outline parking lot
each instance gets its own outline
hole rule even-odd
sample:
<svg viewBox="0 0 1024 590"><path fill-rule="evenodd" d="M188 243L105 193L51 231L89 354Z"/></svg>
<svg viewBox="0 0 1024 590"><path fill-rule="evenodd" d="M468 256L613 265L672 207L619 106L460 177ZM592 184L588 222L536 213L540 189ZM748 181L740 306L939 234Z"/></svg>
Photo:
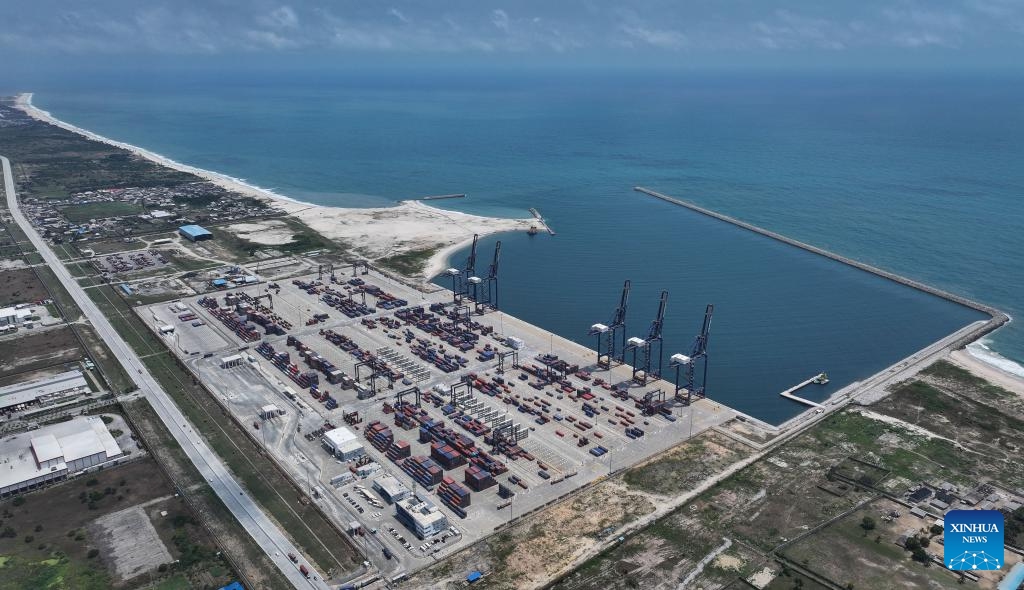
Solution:
<svg viewBox="0 0 1024 590"><path fill-rule="evenodd" d="M165 266L169 263L164 255L159 252L144 250L120 253L93 258L93 264L100 273L109 274L127 273L158 268Z"/></svg>
<svg viewBox="0 0 1024 590"><path fill-rule="evenodd" d="M705 399L688 406L667 403L663 410L645 416L640 401L649 392L672 399L672 385L661 381L641 386L630 383L630 367L593 371L594 352L503 313L469 314L453 305L450 291L427 295L374 273L280 281L140 308L139 315L155 328L173 326L169 344L293 475L344 529L355 519L362 525L356 536L374 562L385 566L385 549L400 560L407 572L429 564L432 557L488 535L505 522L551 502L581 486L640 461L736 415L726 407ZM395 510L372 487L372 482L387 473L438 506L453 528L422 541L395 518ZM321 445L321 433L342 425L355 433L367 452L364 459L345 463L334 457ZM402 456L431 457L455 483L428 481ZM466 470L484 468L493 479L455 502L450 492L471 488ZM381 469L335 486L330 482L370 461ZM284 410L284 415L265 420L259 417L263 406L272 403ZM243 322L225 306L228 300L247 308ZM368 426L377 422L381 435L371 439Z"/></svg>

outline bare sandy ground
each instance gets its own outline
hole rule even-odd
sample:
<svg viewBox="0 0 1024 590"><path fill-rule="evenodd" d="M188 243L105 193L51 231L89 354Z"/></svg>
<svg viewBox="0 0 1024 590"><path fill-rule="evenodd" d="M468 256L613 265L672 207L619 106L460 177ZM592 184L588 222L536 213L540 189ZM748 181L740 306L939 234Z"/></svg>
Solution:
<svg viewBox="0 0 1024 590"><path fill-rule="evenodd" d="M293 234L287 224L277 219L267 220L234 224L222 227L221 229L230 232L240 238L257 244L270 245L286 244L293 241Z"/></svg>
<svg viewBox="0 0 1024 590"><path fill-rule="evenodd" d="M485 235L498 232L525 231L537 222L532 219L506 219L483 217L433 208L417 201L405 201L393 208L344 209L325 207L314 207L294 212L293 216L330 239L342 240L369 258L381 258L415 250L439 248L430 259L423 274L428 278L444 270L447 260L454 251L470 243L474 234Z"/></svg>
<svg viewBox="0 0 1024 590"><path fill-rule="evenodd" d="M277 208L297 218L329 239L343 241L358 253L370 259L377 259L414 250L438 249L425 265L421 276L428 278L441 272L454 251L469 244L474 234L482 236L502 232L527 230L537 222L533 218L513 219L485 217L444 210L415 201L404 201L393 207L368 209L327 207L298 201L225 175L186 165L140 147L107 138L57 119L47 112L32 105L32 93L18 95L16 106L35 119L60 127L91 139L126 150L164 166L194 174L233 192L270 202ZM258 228L239 228L247 239L260 243L284 243L278 229L272 229L269 235L259 236Z"/></svg>
<svg viewBox="0 0 1024 590"><path fill-rule="evenodd" d="M969 371L973 374L1005 389L1016 393L1024 399L1024 379L1016 375L1004 371L994 366L977 359L965 350L955 350L950 355L950 361L954 364Z"/></svg>

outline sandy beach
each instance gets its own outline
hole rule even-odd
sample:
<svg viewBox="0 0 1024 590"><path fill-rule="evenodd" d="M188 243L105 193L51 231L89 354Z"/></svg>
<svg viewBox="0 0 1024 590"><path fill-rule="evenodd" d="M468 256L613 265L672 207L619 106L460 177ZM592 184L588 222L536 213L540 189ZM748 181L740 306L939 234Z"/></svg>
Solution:
<svg viewBox="0 0 1024 590"><path fill-rule="evenodd" d="M474 234L482 236L502 232L525 231L537 223L532 217L519 219L496 218L473 215L432 207L418 201L404 201L393 207L379 208L337 208L305 203L226 175L186 165L140 147L107 138L55 118L50 113L32 105L32 93L24 93L17 97L16 106L35 119L51 124L100 142L120 148L164 166L196 175L233 192L268 202L330 239L344 242L363 257L374 260L415 250L436 249L417 278L429 278L444 270L452 253L469 244ZM238 231L250 235L260 230L257 224L244 224Z"/></svg>
<svg viewBox="0 0 1024 590"><path fill-rule="evenodd" d="M1015 392L1024 399L1024 378L1002 370L973 356L969 351L961 349L951 352L949 359L953 364L969 371L973 374L1009 391Z"/></svg>

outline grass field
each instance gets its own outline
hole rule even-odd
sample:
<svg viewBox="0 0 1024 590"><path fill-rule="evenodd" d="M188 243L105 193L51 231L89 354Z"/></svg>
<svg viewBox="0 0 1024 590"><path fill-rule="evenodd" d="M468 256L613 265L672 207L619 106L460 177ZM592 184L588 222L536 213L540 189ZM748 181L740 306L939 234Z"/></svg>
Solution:
<svg viewBox="0 0 1024 590"><path fill-rule="evenodd" d="M138 587L139 580L119 581L104 565L108 556L95 552L98 542L91 537L91 524L99 517L145 503L164 498L160 505L168 509L170 518L181 516L186 527L191 516L185 506L173 498L174 489L149 458L79 478L22 496L20 500L8 499L0 504L3 534L0 538L0 558L4 563L0 571L0 589L50 588L55 589L84 590ZM227 582L230 578L230 570L225 563L214 555L215 547L201 529L193 526L187 533L193 548L191 556L203 558L187 564L180 563L166 573L152 572L154 580L179 571L187 589L206 587L204 583L192 584L188 578ZM185 554L172 542L169 546L173 557L180 560ZM221 574L215 577L205 573L215 569Z"/></svg>
<svg viewBox="0 0 1024 590"><path fill-rule="evenodd" d="M113 202L101 202L67 206L61 209L62 213L69 222L74 223L84 222L93 219L99 219L129 215L136 215L146 211L143 206L132 203L115 201Z"/></svg>
<svg viewBox="0 0 1024 590"><path fill-rule="evenodd" d="M16 338L10 338L0 341L0 377L71 362L81 359L84 353L70 327L65 326L33 332L25 330Z"/></svg>
<svg viewBox="0 0 1024 590"><path fill-rule="evenodd" d="M249 252L272 249L287 254L299 254L314 250L319 250L326 254L342 254L346 249L345 245L329 240L311 228L290 217L275 217L274 220L286 224L292 235L291 241L283 244L266 245L248 241L216 226L212 225L207 228L214 234L214 239L198 243L195 247L200 247L212 253L214 258L239 262L254 261Z"/></svg>
<svg viewBox="0 0 1024 590"><path fill-rule="evenodd" d="M33 269L27 268L12 270L0 271L0 308L20 303L28 303L48 298L48 294L44 286L37 277Z"/></svg>
<svg viewBox="0 0 1024 590"><path fill-rule="evenodd" d="M629 470L623 475L623 479L630 487L645 491L668 496L691 489L695 484L709 476L720 471L728 465L749 455L749 448L723 436L713 433L708 433L688 444L680 445L650 461Z"/></svg>
<svg viewBox="0 0 1024 590"><path fill-rule="evenodd" d="M877 517L877 511L870 507L854 513L787 548L784 555L841 586L847 587L892 590L908 588L961 588L956 577L948 573L940 566L923 564L912 560L909 552L894 544L893 540L902 532L889 523L878 521L875 529L867 533L860 525L865 516ZM937 544L929 550L941 556L942 548Z"/></svg>
<svg viewBox="0 0 1024 590"><path fill-rule="evenodd" d="M401 254L384 258L377 261L383 267L388 268L406 276L414 276L420 274L425 264L440 248L425 248L411 251Z"/></svg>
<svg viewBox="0 0 1024 590"><path fill-rule="evenodd" d="M252 589L259 590L275 590L288 587L287 581L213 492L160 421L147 401L139 400L124 405L126 412L131 418L136 431L148 449L168 472L176 485L179 492L188 498L199 519L219 540L221 548L246 575Z"/></svg>

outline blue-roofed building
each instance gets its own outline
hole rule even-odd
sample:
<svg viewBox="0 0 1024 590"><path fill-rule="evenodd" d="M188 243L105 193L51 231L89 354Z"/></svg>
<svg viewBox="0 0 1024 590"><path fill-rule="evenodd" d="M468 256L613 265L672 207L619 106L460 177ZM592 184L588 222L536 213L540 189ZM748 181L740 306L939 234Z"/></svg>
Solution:
<svg viewBox="0 0 1024 590"><path fill-rule="evenodd" d="M178 231L182 236L194 242L204 240L212 239L213 236L211 232L200 226L196 225L187 225L179 227Z"/></svg>
<svg viewBox="0 0 1024 590"><path fill-rule="evenodd" d="M236 581L234 581L218 590L245 590L243 585Z"/></svg>
<svg viewBox="0 0 1024 590"><path fill-rule="evenodd" d="M211 281L212 286L216 288L226 288L228 283L226 279L218 278Z"/></svg>
<svg viewBox="0 0 1024 590"><path fill-rule="evenodd" d="M483 576L481 572L477 571L473 571L466 577L466 581L471 584L472 584L480 580Z"/></svg>

